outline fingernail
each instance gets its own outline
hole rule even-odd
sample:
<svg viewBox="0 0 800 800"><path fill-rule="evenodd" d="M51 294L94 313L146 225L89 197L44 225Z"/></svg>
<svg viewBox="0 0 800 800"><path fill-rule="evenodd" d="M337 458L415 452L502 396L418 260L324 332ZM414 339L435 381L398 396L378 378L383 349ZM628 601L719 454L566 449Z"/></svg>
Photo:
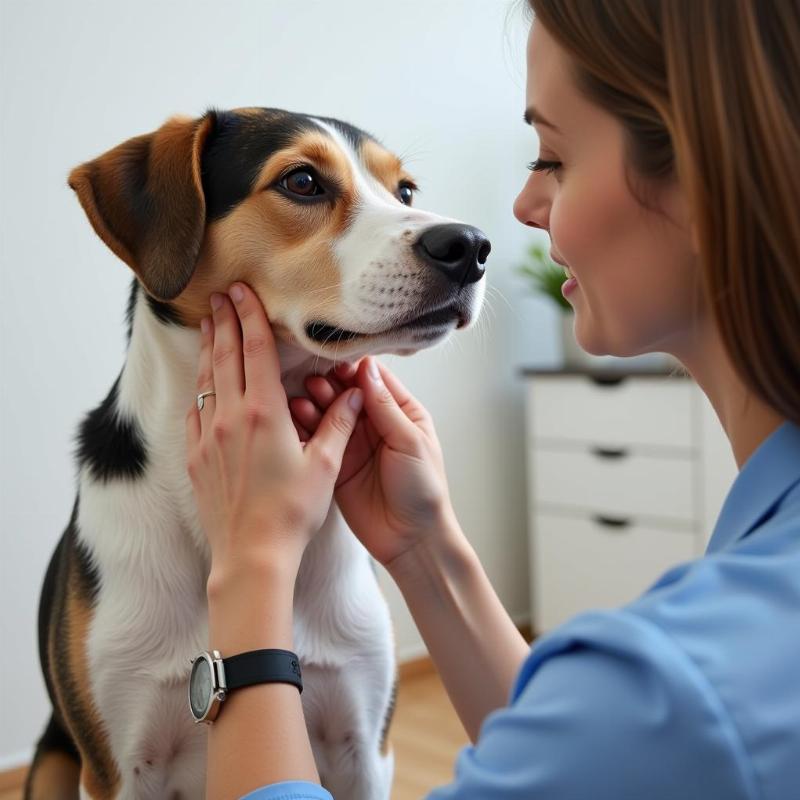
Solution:
<svg viewBox="0 0 800 800"><path fill-rule="evenodd" d="M360 411L363 403L363 396L361 391L355 388L351 393L348 399L348 403L352 409L356 411Z"/></svg>
<svg viewBox="0 0 800 800"><path fill-rule="evenodd" d="M378 368L377 363L374 359L370 358L368 365L368 374L374 381L379 382L381 381L381 377Z"/></svg>
<svg viewBox="0 0 800 800"><path fill-rule="evenodd" d="M208 317L204 317L201 321L201 329L203 334L207 335L210 331L211 326L210 321Z"/></svg>
<svg viewBox="0 0 800 800"><path fill-rule="evenodd" d="M230 288L229 293L234 302L238 303L242 301L244 297L244 292L241 286L237 284L235 284Z"/></svg>
<svg viewBox="0 0 800 800"><path fill-rule="evenodd" d="M218 311L222 306L224 301L222 295L216 293L212 293L210 300L211 306L213 310Z"/></svg>

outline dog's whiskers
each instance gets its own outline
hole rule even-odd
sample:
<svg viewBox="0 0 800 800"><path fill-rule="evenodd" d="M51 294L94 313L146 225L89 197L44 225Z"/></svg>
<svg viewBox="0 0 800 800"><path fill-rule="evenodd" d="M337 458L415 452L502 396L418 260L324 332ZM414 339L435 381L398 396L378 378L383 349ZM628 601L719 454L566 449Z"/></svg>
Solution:
<svg viewBox="0 0 800 800"><path fill-rule="evenodd" d="M486 357L488 353L489 327L489 320L487 315L482 313L478 321L477 331L479 344L481 348L482 354ZM491 304L491 299L487 294L485 301L486 310L494 316L494 310Z"/></svg>
<svg viewBox="0 0 800 800"><path fill-rule="evenodd" d="M496 293L499 298L505 302L509 309L516 317L518 321L524 321L518 309L513 306L507 299L499 288L492 286L487 287L487 291L492 291Z"/></svg>

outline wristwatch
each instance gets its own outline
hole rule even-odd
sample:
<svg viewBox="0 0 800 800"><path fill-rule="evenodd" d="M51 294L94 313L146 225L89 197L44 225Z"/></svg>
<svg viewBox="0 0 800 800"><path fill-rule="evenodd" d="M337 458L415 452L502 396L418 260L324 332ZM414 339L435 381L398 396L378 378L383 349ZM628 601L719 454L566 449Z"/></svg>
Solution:
<svg viewBox="0 0 800 800"><path fill-rule="evenodd" d="M188 695L190 710L195 722L211 724L218 716L222 702L232 690L246 686L267 682L289 683L295 685L302 694L303 687L299 659L294 652L278 649L262 649L244 653L223 659L219 651L203 651L191 661L192 667L189 683Z"/></svg>

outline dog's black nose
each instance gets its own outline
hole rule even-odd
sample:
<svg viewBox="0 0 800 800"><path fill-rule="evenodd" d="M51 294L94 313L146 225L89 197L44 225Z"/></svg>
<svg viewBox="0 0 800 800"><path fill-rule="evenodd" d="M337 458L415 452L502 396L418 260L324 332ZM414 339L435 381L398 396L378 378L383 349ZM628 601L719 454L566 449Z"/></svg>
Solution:
<svg viewBox="0 0 800 800"><path fill-rule="evenodd" d="M462 224L450 223L435 226L425 230L414 245L415 252L422 260L443 272L449 280L461 286L478 281L484 275L485 269L484 265L491 249L491 244L481 231L474 227Z"/></svg>

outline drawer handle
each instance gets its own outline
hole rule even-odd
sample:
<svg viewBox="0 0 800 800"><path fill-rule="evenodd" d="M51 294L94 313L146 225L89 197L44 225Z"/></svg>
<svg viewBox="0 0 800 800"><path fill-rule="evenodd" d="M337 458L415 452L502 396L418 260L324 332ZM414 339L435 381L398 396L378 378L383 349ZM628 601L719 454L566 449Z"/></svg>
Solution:
<svg viewBox="0 0 800 800"><path fill-rule="evenodd" d="M595 384L605 387L609 387L618 386L624 382L627 376L623 375L607 374L599 373L595 373L588 376Z"/></svg>
<svg viewBox="0 0 800 800"><path fill-rule="evenodd" d="M604 526L614 528L627 528L632 524L632 520L630 518L620 517L613 517L597 514L592 516L593 521Z"/></svg>
<svg viewBox="0 0 800 800"><path fill-rule="evenodd" d="M596 446L591 448L592 454L599 457L613 459L626 457L629 453L628 448L611 448Z"/></svg>

